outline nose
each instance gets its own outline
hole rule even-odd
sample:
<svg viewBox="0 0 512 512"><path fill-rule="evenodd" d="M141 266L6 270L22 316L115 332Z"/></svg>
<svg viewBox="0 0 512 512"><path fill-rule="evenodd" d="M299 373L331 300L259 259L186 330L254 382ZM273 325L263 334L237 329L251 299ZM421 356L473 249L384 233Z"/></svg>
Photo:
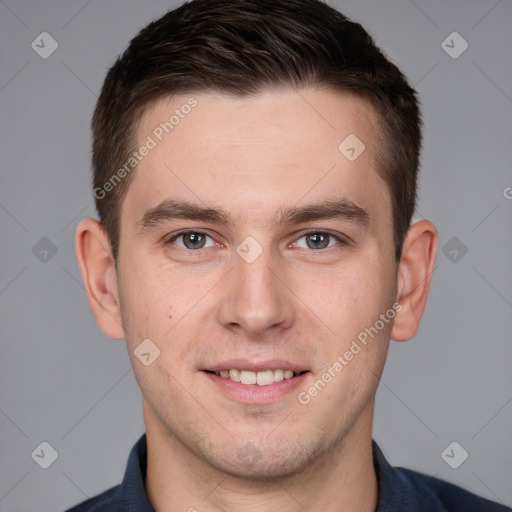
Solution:
<svg viewBox="0 0 512 512"><path fill-rule="evenodd" d="M245 333L245 335L260 338L268 331L275 331L288 328L293 324L296 312L294 306L293 295L287 275L287 269L276 260L272 262L272 256L269 250L265 249L253 262L246 261L236 253L233 257L234 261L232 270L227 274L224 288L220 298L218 313L218 320L225 328Z"/></svg>

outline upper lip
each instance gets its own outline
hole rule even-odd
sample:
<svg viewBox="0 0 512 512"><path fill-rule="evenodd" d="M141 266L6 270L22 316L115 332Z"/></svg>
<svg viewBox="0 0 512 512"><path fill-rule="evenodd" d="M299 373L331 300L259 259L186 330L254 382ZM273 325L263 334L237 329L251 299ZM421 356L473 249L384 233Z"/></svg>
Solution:
<svg viewBox="0 0 512 512"><path fill-rule="evenodd" d="M258 372L268 370L275 370L280 369L287 370L291 370L297 373L309 370L303 366L304 365L288 362L290 361L275 359L256 362L246 359L233 359L221 362L212 364L203 369L217 372L223 370L235 369L249 371Z"/></svg>

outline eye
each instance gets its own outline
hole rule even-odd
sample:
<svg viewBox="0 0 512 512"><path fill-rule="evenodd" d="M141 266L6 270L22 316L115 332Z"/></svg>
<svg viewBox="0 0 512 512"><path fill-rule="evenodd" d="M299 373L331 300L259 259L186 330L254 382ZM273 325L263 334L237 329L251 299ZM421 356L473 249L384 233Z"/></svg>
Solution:
<svg viewBox="0 0 512 512"><path fill-rule="evenodd" d="M183 249L191 249L189 250L201 249L218 245L209 235L204 232L200 231L189 230L181 231L165 241L165 245L174 243L175 241L181 238L183 241L183 245L175 244L179 247ZM212 241L209 246L205 244L208 237Z"/></svg>
<svg viewBox="0 0 512 512"><path fill-rule="evenodd" d="M297 242L290 244L294 247L297 247L309 249L325 249L332 246L337 244L330 244L331 241L336 241L339 243L344 244L345 242L339 237L328 232L320 231L314 231L305 234L298 239L299 242L302 238L306 240L306 246L301 245Z"/></svg>
<svg viewBox="0 0 512 512"><path fill-rule="evenodd" d="M206 232L195 230L182 230L164 241L165 245L175 244L182 249L194 251L195 250L216 246L222 247L222 245L216 242ZM312 231L301 236L297 241L289 245L292 247L296 247L316 250L329 248L335 245L347 243L343 239L331 233L323 231ZM299 241L305 239L305 245ZM181 239L182 243L175 243ZM209 245L206 239L210 239Z"/></svg>

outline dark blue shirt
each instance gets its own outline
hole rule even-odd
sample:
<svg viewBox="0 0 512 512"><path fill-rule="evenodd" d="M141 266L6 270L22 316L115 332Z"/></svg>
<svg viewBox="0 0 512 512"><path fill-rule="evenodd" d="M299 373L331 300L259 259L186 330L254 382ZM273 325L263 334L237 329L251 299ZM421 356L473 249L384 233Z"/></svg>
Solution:
<svg viewBox="0 0 512 512"><path fill-rule="evenodd" d="M390 466L377 444L373 440L373 459L378 482L378 503L376 512L512 512L511 508L489 501L445 481L403 468ZM121 484L68 510L67 512L154 512L147 498L144 484L147 465L147 454L146 435L144 434L132 448L123 480Z"/></svg>

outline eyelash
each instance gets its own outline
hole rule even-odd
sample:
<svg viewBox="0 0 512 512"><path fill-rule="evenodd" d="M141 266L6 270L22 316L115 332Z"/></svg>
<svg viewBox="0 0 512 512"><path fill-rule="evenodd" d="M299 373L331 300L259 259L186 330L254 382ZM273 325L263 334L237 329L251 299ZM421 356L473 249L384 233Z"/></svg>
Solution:
<svg viewBox="0 0 512 512"><path fill-rule="evenodd" d="M175 234L171 237L164 240L163 242L165 246L170 245L178 238L189 233L194 233L207 236L213 239L209 234L203 231L194 229L185 229L187 230L182 230ZM326 235L333 238L337 241L339 245L347 245L346 241L340 237L328 231L316 230L312 230L301 234L298 240L306 236L315 234ZM197 249L188 249L179 247L179 249L186 251L190 253L200 253L201 248ZM322 252L333 247L328 247L323 249L310 249L311 251L318 252Z"/></svg>

